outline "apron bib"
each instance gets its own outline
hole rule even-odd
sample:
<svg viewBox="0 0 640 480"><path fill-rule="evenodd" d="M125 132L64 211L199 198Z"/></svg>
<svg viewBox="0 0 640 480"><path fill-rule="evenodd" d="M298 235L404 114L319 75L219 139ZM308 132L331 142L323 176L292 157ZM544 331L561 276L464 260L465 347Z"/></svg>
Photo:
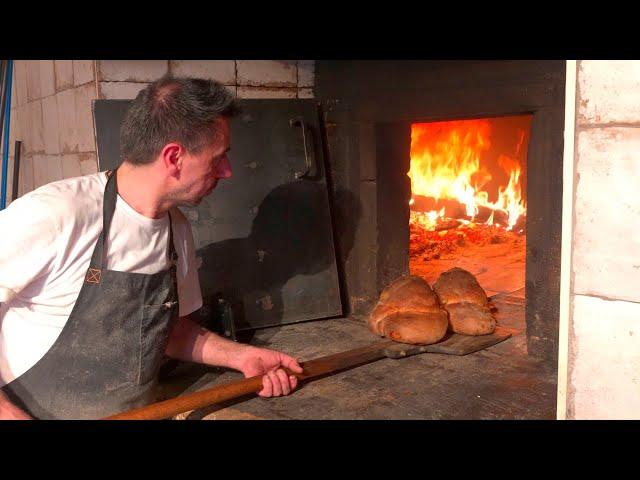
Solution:
<svg viewBox="0 0 640 480"><path fill-rule="evenodd" d="M103 229L95 246L90 265L78 297L63 330L49 351L29 370L2 388L9 400L37 419L96 419L155 402L157 376L171 330L178 313L176 270L177 255L174 248L170 216L168 251L171 264L169 269L152 274L130 273L104 269L105 245L116 204L117 194L117 181L115 171L108 178L104 193L103 212Z"/></svg>

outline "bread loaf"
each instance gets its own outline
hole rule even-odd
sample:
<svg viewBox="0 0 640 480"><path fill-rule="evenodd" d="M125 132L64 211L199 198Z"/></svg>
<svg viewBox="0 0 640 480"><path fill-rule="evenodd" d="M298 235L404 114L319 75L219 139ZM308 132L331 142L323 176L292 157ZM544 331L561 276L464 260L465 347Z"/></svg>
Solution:
<svg viewBox="0 0 640 480"><path fill-rule="evenodd" d="M483 335L493 333L497 324L491 312L486 294L475 278L470 272L457 267L442 273L434 285L435 292L440 302L448 314L449 326L453 332L468 335Z"/></svg>
<svg viewBox="0 0 640 480"><path fill-rule="evenodd" d="M370 315L368 323L371 331L379 336L385 336L398 342L423 345L435 343L442 339L446 333L448 324L447 315L440 305L437 297L426 281L416 276L406 276L398 279L384 289L376 306Z"/></svg>

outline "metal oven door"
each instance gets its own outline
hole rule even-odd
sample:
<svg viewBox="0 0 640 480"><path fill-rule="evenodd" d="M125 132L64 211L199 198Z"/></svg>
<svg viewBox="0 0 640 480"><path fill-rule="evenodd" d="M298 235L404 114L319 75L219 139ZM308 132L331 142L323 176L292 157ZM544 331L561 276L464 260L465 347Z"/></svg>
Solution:
<svg viewBox="0 0 640 480"><path fill-rule="evenodd" d="M203 308L195 315L203 323L215 328L220 319L220 304L225 304L232 320L231 331L238 331L338 316L342 313L331 220L319 110L313 99L281 100L240 100L242 113L231 122L231 150L229 156L233 171L232 178L220 181L216 190L197 207L181 209L191 222L200 266L199 275L204 302ZM119 127L130 100L96 100L94 106L100 170L116 167L120 160L118 141Z"/></svg>

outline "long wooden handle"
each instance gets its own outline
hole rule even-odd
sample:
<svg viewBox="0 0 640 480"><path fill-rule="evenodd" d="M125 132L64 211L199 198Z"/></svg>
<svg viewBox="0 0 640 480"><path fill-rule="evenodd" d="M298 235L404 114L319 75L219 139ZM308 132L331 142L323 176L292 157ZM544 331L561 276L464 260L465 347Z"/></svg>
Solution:
<svg viewBox="0 0 640 480"><path fill-rule="evenodd" d="M178 414L241 397L248 394L259 392L262 388L262 375L260 375L215 386L211 388L134 409L107 417L104 420L153 420L169 418ZM306 380L316 377L323 376L377 360L385 357L385 349L394 344L393 341L385 340L359 348L323 357L302 363L303 373L287 372L291 375L295 375L299 380Z"/></svg>

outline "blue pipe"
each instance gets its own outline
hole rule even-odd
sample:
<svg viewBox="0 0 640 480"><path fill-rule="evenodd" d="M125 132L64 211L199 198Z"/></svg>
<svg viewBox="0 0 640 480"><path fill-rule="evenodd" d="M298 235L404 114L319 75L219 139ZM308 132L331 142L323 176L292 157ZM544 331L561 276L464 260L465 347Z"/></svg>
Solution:
<svg viewBox="0 0 640 480"><path fill-rule="evenodd" d="M13 60L8 60L7 69L7 83L5 113L3 148L2 167L2 182L0 196L0 210L3 210L6 206L6 199L8 168L9 141L10 119L11 101L12 79L12 70Z"/></svg>

